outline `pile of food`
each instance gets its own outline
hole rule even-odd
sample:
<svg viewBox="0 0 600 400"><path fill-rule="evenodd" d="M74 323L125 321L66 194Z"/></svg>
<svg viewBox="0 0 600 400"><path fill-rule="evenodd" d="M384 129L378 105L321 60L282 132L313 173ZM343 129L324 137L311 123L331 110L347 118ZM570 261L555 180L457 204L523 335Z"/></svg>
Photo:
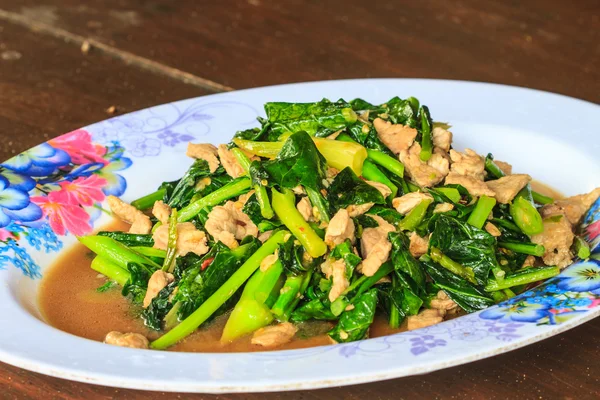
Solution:
<svg viewBox="0 0 600 400"><path fill-rule="evenodd" d="M237 132L230 144L188 144L187 155L195 160L181 180L162 183L156 191L129 204L110 196L108 203L114 215L132 225L129 232L104 232L78 239L97 255L91 267L122 287L122 294L143 307L141 316L147 326L163 334L151 343L140 333L107 332L105 343L131 347L165 349L182 340L216 316L229 313L220 341L226 343L251 334L253 343L270 349L292 340L300 323L313 320L330 321L328 335L334 343L366 339L377 312L385 314L391 328L416 329L438 323L454 313L477 311L513 297L541 281L556 275L576 257L589 257L589 247L574 233L583 215L600 194L600 190L558 201L531 190L529 174L513 174L511 165L467 149L463 152L452 149L452 135L447 124L433 122L427 107L414 98L393 98L384 104L374 105L362 100L307 103L266 103L266 119L259 118L260 128Z"/></svg>

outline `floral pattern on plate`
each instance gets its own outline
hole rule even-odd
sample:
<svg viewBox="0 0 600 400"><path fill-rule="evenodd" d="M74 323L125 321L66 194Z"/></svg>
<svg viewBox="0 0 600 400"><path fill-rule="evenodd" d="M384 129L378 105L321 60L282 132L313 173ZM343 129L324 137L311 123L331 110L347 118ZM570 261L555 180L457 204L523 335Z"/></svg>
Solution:
<svg viewBox="0 0 600 400"><path fill-rule="evenodd" d="M101 145L93 142L89 131L81 129L66 134L30 149L0 164L0 270L12 264L30 278L41 278L40 268L24 246L50 253L59 251L62 247L60 236L71 234L78 236L90 233L102 209L101 205L107 195L121 196L127 188L126 180L117 172L130 168L131 160L123 155L124 149L117 144Z"/></svg>

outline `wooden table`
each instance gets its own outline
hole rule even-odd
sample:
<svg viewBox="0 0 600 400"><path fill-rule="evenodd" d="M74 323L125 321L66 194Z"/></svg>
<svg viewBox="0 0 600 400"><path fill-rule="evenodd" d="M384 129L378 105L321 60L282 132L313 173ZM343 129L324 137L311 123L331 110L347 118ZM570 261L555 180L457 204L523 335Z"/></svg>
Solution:
<svg viewBox="0 0 600 400"><path fill-rule="evenodd" d="M0 0L0 158L4 159L46 139L110 116L107 110L114 106L119 114L170 101L227 90L298 81L345 78L384 77L415 77L460 79L504 83L552 91L600 103L600 3L596 0L539 0L385 1L249 0L245 1L141 0ZM0 394L6 398L87 398L173 398L220 399L339 398L351 399L450 398L598 398L600 318L554 338L494 358L425 375L357 386L286 394L228 395L182 395L124 390L89 385L51 378L0 363Z"/></svg>

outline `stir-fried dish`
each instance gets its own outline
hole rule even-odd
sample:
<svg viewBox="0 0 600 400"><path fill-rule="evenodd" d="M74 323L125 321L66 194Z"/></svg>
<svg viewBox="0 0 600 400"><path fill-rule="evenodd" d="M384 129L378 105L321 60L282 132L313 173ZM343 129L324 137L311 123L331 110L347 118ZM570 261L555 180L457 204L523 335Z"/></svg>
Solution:
<svg viewBox="0 0 600 400"><path fill-rule="evenodd" d="M272 349L290 341L305 321L327 321L330 341L341 343L367 338L377 312L385 317L391 329L404 323L409 330L434 325L462 310L468 314L508 299L559 273L575 257L589 257L587 243L576 235L580 219L600 194L600 190L557 201L531 189L531 176L512 172L511 165L468 149L460 152L452 148L452 135L447 124L433 122L429 109L414 98L403 100L397 97L377 106L362 100L307 103L267 103L258 128L237 132L230 144L189 144L186 155L195 160L179 181L163 182L157 190L129 204L113 196L107 200L113 214L130 225L129 232L107 231L78 239L96 254L90 267L106 277L105 288L117 284L130 302L144 308L140 316L147 327L158 332L153 341L139 332L106 332L105 343L126 347L168 349L219 316L226 319L219 341L227 343L250 337L252 344Z"/></svg>

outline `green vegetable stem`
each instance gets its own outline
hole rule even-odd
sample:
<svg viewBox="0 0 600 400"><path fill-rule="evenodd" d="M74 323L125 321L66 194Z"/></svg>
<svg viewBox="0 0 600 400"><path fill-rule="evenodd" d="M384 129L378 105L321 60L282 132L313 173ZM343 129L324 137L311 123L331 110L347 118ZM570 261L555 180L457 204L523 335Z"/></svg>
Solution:
<svg viewBox="0 0 600 400"><path fill-rule="evenodd" d="M201 210L207 207L216 205L224 201L241 195L248 192L252 184L250 179L246 177L242 177L235 180L207 195L191 203L182 209L180 211L178 215L178 222L184 222L189 220L196 216Z"/></svg>
<svg viewBox="0 0 600 400"><path fill-rule="evenodd" d="M122 268L116 264L102 257L98 256L92 260L91 267L92 269L123 286L129 281L131 274L127 270Z"/></svg>
<svg viewBox="0 0 600 400"><path fill-rule="evenodd" d="M273 188L272 191L272 202L273 208L276 214L283 223L301 243L313 258L319 257L326 253L327 247L325 243L316 233L304 219L297 209L295 203L295 197L292 191L288 189L284 189L282 193Z"/></svg>
<svg viewBox="0 0 600 400"><path fill-rule="evenodd" d="M166 192L167 191L163 189L159 189L159 190L142 197L131 202L131 205L135 207L140 210L145 210L151 208L155 202L163 199Z"/></svg>
<svg viewBox="0 0 600 400"><path fill-rule="evenodd" d="M542 217L538 211L534 206L529 185L528 185L519 192L510 205L510 213L516 225L520 228L522 232L530 236L541 233L544 230Z"/></svg>
<svg viewBox="0 0 600 400"><path fill-rule="evenodd" d="M151 343L151 348L156 349L165 349L178 342L192 333L228 300L248 279L259 267L263 259L274 252L277 248L279 244L284 242L289 233L283 230L275 233L221 286L196 310L187 318L167 333Z"/></svg>
<svg viewBox="0 0 600 400"><path fill-rule="evenodd" d="M488 283L485 287L486 291L490 292L503 290L515 286L523 285L551 278L559 274L561 270L555 266L545 266L543 267L533 267L520 270L512 274L507 274L502 282L491 280Z"/></svg>
<svg viewBox="0 0 600 400"><path fill-rule="evenodd" d="M255 191L257 200L260 206L261 214L265 219L271 219L274 215L268 196L266 187L259 183L255 183L253 187ZM235 148L231 150L244 170L245 170L246 174L250 175L250 169L251 161L239 148Z"/></svg>
<svg viewBox="0 0 600 400"><path fill-rule="evenodd" d="M482 229L494 207L496 204L496 199L486 196L481 196L478 200L476 204L467 221L469 224L477 228Z"/></svg>
<svg viewBox="0 0 600 400"><path fill-rule="evenodd" d="M129 263L146 265L154 269L160 269L159 265L146 257L117 241L109 237L103 236L91 236L78 237L78 240L96 254L126 270L127 270Z"/></svg>
<svg viewBox="0 0 600 400"><path fill-rule="evenodd" d="M375 164L368 159L364 161L363 168L363 177L368 180L378 182L383 184L387 186L392 192L390 196L393 198L395 197L398 191L398 187L383 173L379 170Z"/></svg>

